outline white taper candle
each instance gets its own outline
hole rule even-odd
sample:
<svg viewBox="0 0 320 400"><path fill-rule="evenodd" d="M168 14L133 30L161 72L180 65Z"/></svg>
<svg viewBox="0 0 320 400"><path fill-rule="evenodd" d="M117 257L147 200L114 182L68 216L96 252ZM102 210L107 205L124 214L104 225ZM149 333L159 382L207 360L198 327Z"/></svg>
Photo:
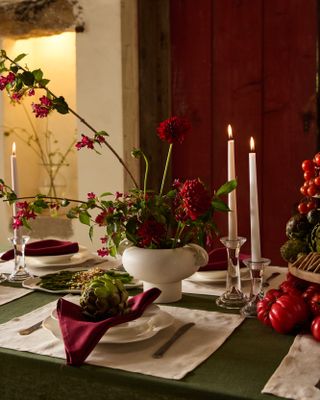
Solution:
<svg viewBox="0 0 320 400"><path fill-rule="evenodd" d="M231 211L228 212L228 236L229 240L236 240L238 235L237 216L237 207L236 188L230 193L228 195L228 206ZM228 139L229 137L228 144L228 181L236 179L235 166L235 157L234 142L231 125L228 125Z"/></svg>
<svg viewBox="0 0 320 400"><path fill-rule="evenodd" d="M258 194L257 177L256 156L254 140L251 136L250 141L249 166L249 174L250 196L250 214L251 236L251 257L252 261L260 261L261 259L260 231L259 211Z"/></svg>

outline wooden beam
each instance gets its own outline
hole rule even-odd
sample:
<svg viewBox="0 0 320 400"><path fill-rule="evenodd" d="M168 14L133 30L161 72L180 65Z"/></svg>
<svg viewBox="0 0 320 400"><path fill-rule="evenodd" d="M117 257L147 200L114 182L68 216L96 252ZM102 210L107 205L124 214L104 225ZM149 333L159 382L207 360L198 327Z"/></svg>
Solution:
<svg viewBox="0 0 320 400"><path fill-rule="evenodd" d="M169 22L169 0L138 0L138 7L139 45L139 92L140 98L139 102L140 106L140 146L150 160L150 169L148 183L148 188L158 190L161 184L162 175L168 149L167 145L160 141L156 134L156 129L159 123L170 116L170 67ZM144 164L141 169L141 175L142 181L144 174ZM170 175L166 182L170 182Z"/></svg>

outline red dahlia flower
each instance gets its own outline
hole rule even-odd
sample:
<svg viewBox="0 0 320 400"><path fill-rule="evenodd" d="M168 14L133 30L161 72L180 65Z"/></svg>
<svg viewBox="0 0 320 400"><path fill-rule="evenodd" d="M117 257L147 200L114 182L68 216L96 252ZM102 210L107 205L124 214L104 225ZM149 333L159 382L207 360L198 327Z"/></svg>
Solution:
<svg viewBox="0 0 320 400"><path fill-rule="evenodd" d="M175 116L160 123L157 129L158 136L162 141L166 141L171 144L176 142L183 143L186 133L190 130L190 126L189 122L182 118Z"/></svg>
<svg viewBox="0 0 320 400"><path fill-rule="evenodd" d="M139 240L139 246L142 247L149 247L152 243L157 244L159 244L162 239L164 238L165 234L165 229L164 225L154 220L148 220L144 222L143 222L139 228L138 227L137 233Z"/></svg>
<svg viewBox="0 0 320 400"><path fill-rule="evenodd" d="M192 180L186 180L182 187L180 191L180 195L182 199L183 206L187 214L192 220L196 220L200 216L204 214L209 210L211 203L209 194L207 190L199 179L194 179Z"/></svg>

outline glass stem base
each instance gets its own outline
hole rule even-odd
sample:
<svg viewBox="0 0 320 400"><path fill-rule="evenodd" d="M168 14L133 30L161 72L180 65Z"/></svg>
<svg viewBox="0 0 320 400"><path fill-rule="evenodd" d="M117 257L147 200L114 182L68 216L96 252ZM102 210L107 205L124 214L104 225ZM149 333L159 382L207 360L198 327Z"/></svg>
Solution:
<svg viewBox="0 0 320 400"><path fill-rule="evenodd" d="M248 301L247 297L244 294L241 289L240 268L239 261L240 247L245 243L246 239L243 237L238 237L235 239L230 239L226 237L222 237L221 241L226 248L227 252L227 262L228 268L227 268L226 291L216 300L216 304L220 307L227 309L241 309Z"/></svg>

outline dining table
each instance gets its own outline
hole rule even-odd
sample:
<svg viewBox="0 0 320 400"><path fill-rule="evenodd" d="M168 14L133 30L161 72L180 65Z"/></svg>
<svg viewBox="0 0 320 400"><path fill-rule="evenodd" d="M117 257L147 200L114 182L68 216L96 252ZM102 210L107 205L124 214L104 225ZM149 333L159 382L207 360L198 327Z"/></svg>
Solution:
<svg viewBox="0 0 320 400"><path fill-rule="evenodd" d="M119 400L127 399L138 400L151 398L155 400L204 399L226 400L231 399L247 399L254 400L281 399L281 397L261 393L263 388L288 352L296 336L288 334L279 334L255 318L245 318L217 349L196 367L180 379L170 379L108 367L103 367L86 363L78 367L67 365L64 358L38 354L36 352L0 347L0 400L28 399L57 400L76 400L92 398ZM0 306L0 325L19 318L41 307L58 300L62 294L31 290L28 293ZM169 305L178 311L182 310L187 313L197 310L220 313L223 317L232 314L239 314L239 310L225 310L216 305L216 296L200 290L193 290L189 280L183 287L182 299ZM139 360L139 353L132 352L128 346L127 359L133 364ZM18 283L3 282L0 286L9 290L22 286ZM132 288L129 295L134 295L140 292L142 288ZM157 368L158 359L152 359L152 365ZM192 346L195 351L200 343L195 341ZM107 350L102 356L108 358ZM283 280L287 269L283 269ZM136 359L130 359L134 353ZM166 362L164 357L161 362Z"/></svg>

